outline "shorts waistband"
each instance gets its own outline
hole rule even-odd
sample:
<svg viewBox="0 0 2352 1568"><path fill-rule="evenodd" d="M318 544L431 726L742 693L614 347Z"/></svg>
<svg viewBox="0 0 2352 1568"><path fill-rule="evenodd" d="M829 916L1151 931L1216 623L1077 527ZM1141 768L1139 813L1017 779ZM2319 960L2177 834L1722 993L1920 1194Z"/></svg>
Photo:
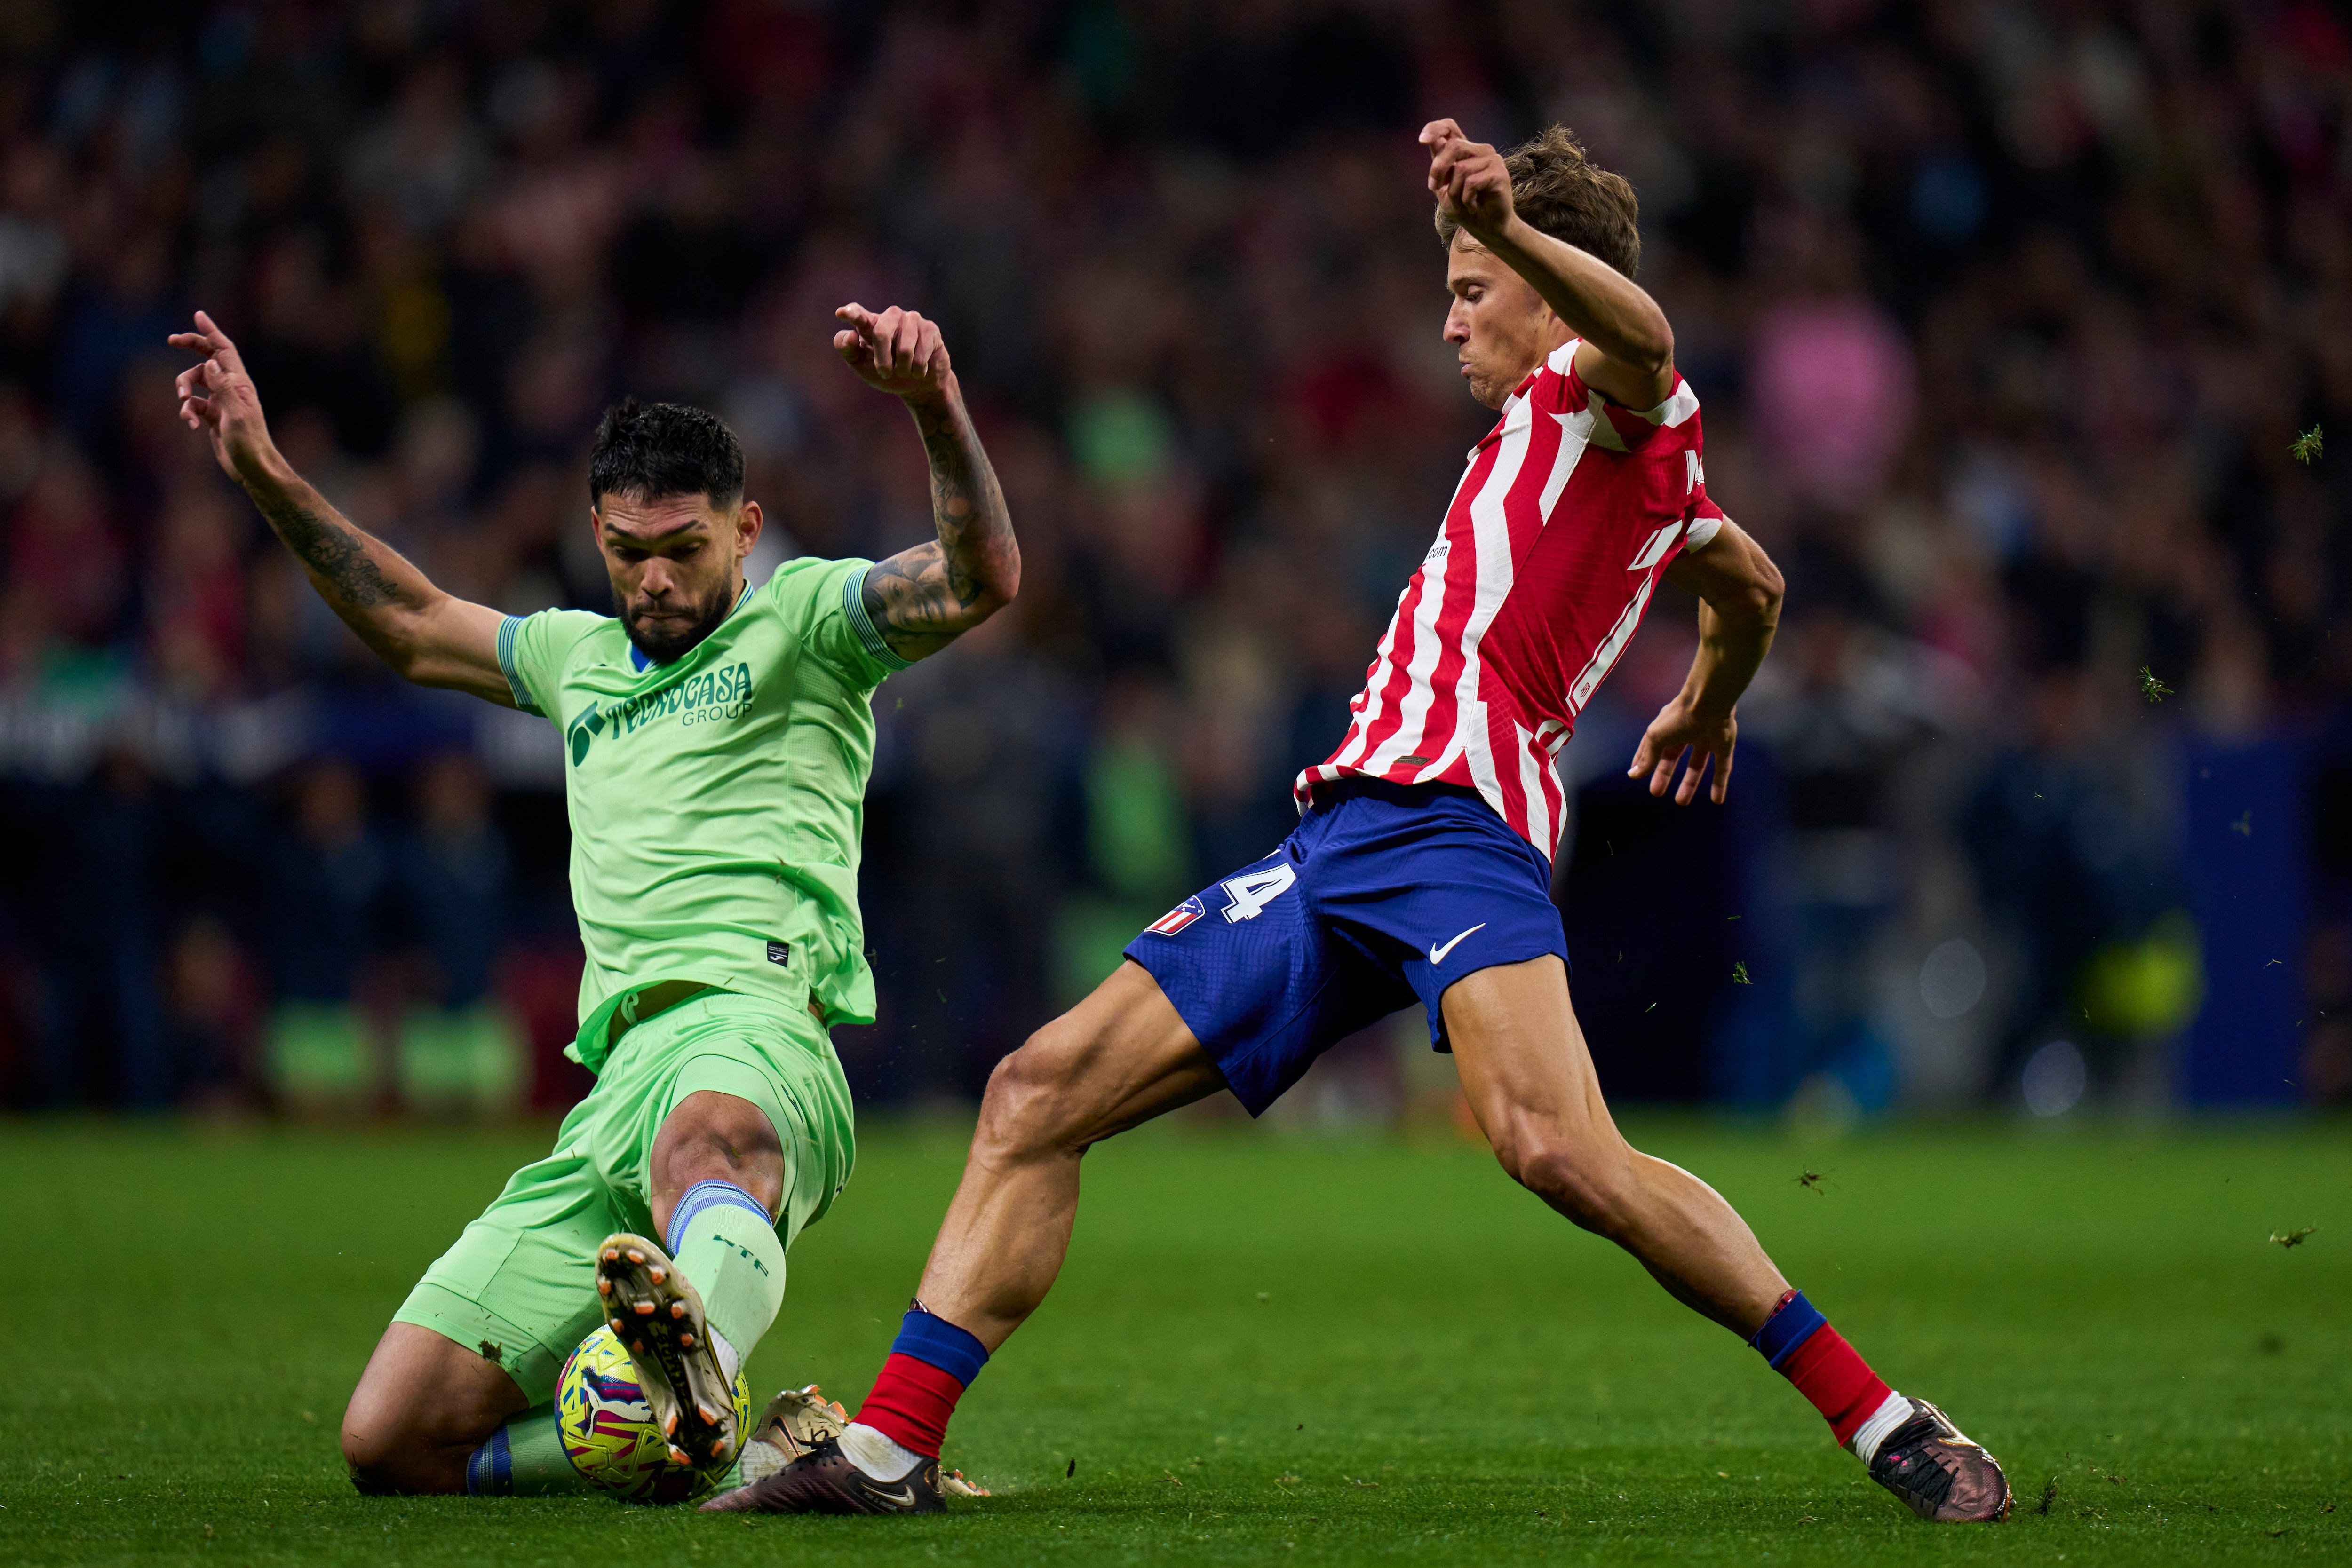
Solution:
<svg viewBox="0 0 2352 1568"><path fill-rule="evenodd" d="M1435 799L1453 798L1485 803L1483 796L1475 789L1449 783L1400 784L1380 779L1349 777L1317 788L1309 813L1327 810L1351 798L1368 798L1400 806L1412 806Z"/></svg>

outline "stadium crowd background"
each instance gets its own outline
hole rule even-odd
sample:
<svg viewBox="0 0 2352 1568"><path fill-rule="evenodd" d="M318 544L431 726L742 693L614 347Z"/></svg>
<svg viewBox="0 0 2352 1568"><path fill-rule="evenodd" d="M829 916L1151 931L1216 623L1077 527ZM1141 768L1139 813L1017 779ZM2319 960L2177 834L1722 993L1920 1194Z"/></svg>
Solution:
<svg viewBox="0 0 2352 1568"><path fill-rule="evenodd" d="M1561 120L1641 193L1645 269L1706 413L1710 489L1784 564L1791 589L1780 648L1748 705L1733 805L1675 814L1617 777L1692 646L1690 601L1663 601L1563 758L1583 787L1560 870L1581 1011L1614 1093L1820 1109L2345 1099L2352 1081L2352 843L2346 831L2349 444L2306 465L2289 448L2313 424L2352 444L2352 33L2317 3L1689 0L1650 5L1370 0L888 5L768 0L90 5L17 0L0 12L0 778L12 850L0 881L0 1099L7 1104L488 1110L564 1102L573 979L556 737L537 721L398 685L336 623L173 413L164 336L201 304L240 338L284 449L344 507L453 591L512 611L609 602L584 521L585 434L620 392L702 402L735 424L782 552L887 554L929 531L921 453L903 417L832 362L830 308L903 302L940 319L1014 507L1027 571L1013 612L882 690L864 886L885 1016L837 1039L869 1103L958 1097L1169 903L1272 846L1290 821L1286 779L1333 745L1375 639L1485 420L1455 380L1415 129L1441 113L1500 143ZM1328 1103L1391 1106L1424 1069L1378 1044L1350 1050Z"/></svg>

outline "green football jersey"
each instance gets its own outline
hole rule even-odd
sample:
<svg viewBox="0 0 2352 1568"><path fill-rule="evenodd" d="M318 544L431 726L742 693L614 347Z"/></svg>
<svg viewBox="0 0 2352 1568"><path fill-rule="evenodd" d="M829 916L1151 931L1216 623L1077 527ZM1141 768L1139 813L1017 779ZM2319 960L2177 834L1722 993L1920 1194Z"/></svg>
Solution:
<svg viewBox="0 0 2352 1568"><path fill-rule="evenodd" d="M687 979L804 1009L813 996L831 1023L871 1023L876 1002L856 897L864 799L874 751L871 690L907 662L890 651L863 609L861 592L868 560L792 560L744 597L707 639L674 664L654 664L634 647L616 618L579 611L550 611L502 622L498 653L518 706L553 720L564 740L572 896L586 956L580 998L581 1033L570 1053L595 1071L609 1049L609 1015L644 987Z"/></svg>

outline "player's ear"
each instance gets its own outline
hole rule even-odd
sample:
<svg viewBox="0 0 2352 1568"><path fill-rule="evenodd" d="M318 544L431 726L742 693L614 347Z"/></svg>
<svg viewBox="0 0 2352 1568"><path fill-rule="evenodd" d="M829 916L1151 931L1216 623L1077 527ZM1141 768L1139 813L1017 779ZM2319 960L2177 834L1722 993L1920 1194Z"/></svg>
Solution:
<svg viewBox="0 0 2352 1568"><path fill-rule="evenodd" d="M745 500L739 507L736 521L736 556L739 560L748 556L761 536L764 524L763 512L758 501Z"/></svg>

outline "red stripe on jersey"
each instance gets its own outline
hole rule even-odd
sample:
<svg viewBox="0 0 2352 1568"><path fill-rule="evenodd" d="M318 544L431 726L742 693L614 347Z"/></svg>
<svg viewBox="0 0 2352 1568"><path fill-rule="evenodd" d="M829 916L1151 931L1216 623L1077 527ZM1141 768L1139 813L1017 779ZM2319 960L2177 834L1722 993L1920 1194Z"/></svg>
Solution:
<svg viewBox="0 0 2352 1568"><path fill-rule="evenodd" d="M1333 759L1368 776L1387 777L1400 765L1410 774L1427 766L1435 757L1422 748L1429 727L1427 707L1433 702L1437 687L1414 671L1417 661L1442 660L1457 639L1449 634L1461 617L1456 603L1475 586L1464 587L1464 577L1475 574L1475 551L1456 570L1450 521L1406 588L1367 681L1367 700L1359 699L1359 721ZM1504 448L1491 442L1475 454L1450 512L1462 508L1465 497L1475 498L1492 479ZM1406 756L1422 758L1417 764L1402 764ZM1436 567L1433 594L1431 566Z"/></svg>
<svg viewBox="0 0 2352 1568"><path fill-rule="evenodd" d="M1656 410L1621 410L1591 392L1574 371L1574 341L1556 351L1508 400L1496 426L1471 454L1437 540L1404 590L1370 665L1348 732L1328 759L1300 773L1293 790L1303 810L1319 786L1350 776L1474 787L1513 827L1549 856L1554 849L1566 802L1554 761L1582 709L1628 644L1690 524L1721 516L1705 494L1699 405L1683 381Z"/></svg>

